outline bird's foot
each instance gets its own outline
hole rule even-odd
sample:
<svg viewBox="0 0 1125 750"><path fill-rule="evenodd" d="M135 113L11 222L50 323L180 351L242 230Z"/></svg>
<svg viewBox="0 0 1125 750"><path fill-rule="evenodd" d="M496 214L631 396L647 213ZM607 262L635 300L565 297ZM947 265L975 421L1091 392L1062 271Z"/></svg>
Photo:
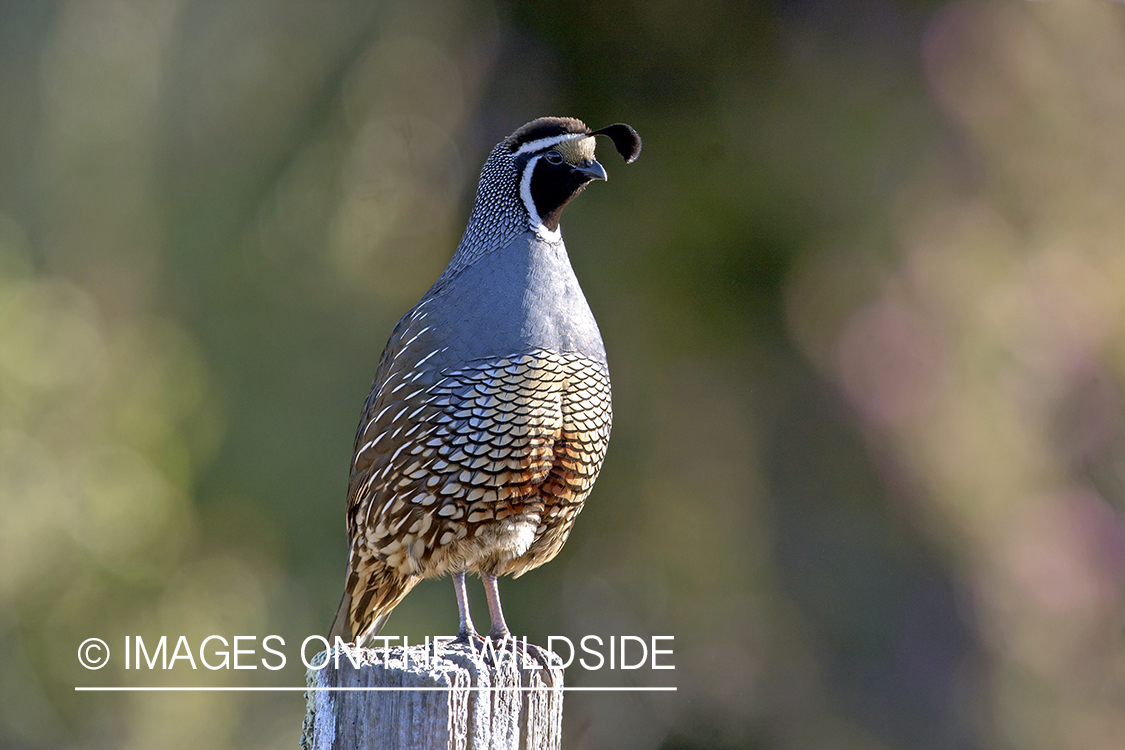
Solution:
<svg viewBox="0 0 1125 750"><path fill-rule="evenodd" d="M514 637L509 631L496 632L491 631L486 638L495 644L491 650L494 655L505 652L510 652L517 661L517 667L539 671L548 688L554 686L552 667L558 668L562 663L560 657L542 647ZM491 660L486 652L485 659L491 664Z"/></svg>
<svg viewBox="0 0 1125 750"><path fill-rule="evenodd" d="M460 630L457 635L450 643L457 645L468 645L477 654L483 649L486 638L474 630Z"/></svg>
<svg viewBox="0 0 1125 750"><path fill-rule="evenodd" d="M520 648L526 656L530 656L532 660L539 665L537 668L545 684L549 687L555 687L554 673L553 669L557 669L561 672L562 659L550 651L536 644L522 643Z"/></svg>

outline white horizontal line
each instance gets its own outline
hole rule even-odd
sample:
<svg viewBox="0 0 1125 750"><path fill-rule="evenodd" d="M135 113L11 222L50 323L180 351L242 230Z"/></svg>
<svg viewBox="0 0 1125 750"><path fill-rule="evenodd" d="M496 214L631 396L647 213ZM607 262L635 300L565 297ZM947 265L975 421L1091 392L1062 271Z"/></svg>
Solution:
<svg viewBox="0 0 1125 750"><path fill-rule="evenodd" d="M223 686L201 687L138 687L104 686L102 687L74 687L76 692L242 692L327 691L340 692L361 691L450 692L456 690L471 690L496 692L509 691L545 691L558 689L545 686L539 687L455 687L433 686L409 687L301 687L281 686L245 687ZM678 691L676 686L646 687L613 687L591 686L589 687L562 687L563 691L643 692L664 691Z"/></svg>

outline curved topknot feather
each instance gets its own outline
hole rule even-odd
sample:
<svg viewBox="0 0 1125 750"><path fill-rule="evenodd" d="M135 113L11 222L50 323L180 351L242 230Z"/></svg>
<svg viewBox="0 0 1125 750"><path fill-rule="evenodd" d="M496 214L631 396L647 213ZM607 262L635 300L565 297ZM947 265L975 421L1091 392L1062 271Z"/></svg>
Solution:
<svg viewBox="0 0 1125 750"><path fill-rule="evenodd" d="M624 123L615 123L590 133L590 135L604 135L610 138L619 154L624 158L626 163L632 163L639 156L642 146L641 138L632 127Z"/></svg>

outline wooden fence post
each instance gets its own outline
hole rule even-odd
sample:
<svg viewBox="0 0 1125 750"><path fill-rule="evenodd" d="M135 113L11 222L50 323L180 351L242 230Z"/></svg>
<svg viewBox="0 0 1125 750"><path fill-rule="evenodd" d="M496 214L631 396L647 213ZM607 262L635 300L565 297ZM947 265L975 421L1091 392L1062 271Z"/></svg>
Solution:
<svg viewBox="0 0 1125 750"><path fill-rule="evenodd" d="M485 661L470 645L444 644L439 648L420 646L350 650L358 666L345 654L333 655L323 669L307 671L307 706L300 746L308 750L560 750L564 676L561 669L541 670L528 667L534 662L508 649ZM322 651L311 663L320 664L327 657Z"/></svg>

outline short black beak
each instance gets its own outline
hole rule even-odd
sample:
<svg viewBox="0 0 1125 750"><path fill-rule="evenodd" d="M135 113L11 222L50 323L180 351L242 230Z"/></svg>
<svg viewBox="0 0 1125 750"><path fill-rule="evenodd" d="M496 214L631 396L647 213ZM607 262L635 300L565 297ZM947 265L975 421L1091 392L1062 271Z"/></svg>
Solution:
<svg viewBox="0 0 1125 750"><path fill-rule="evenodd" d="M596 160L592 159L574 167L575 170L588 176L592 179L608 180L608 176L603 166Z"/></svg>

